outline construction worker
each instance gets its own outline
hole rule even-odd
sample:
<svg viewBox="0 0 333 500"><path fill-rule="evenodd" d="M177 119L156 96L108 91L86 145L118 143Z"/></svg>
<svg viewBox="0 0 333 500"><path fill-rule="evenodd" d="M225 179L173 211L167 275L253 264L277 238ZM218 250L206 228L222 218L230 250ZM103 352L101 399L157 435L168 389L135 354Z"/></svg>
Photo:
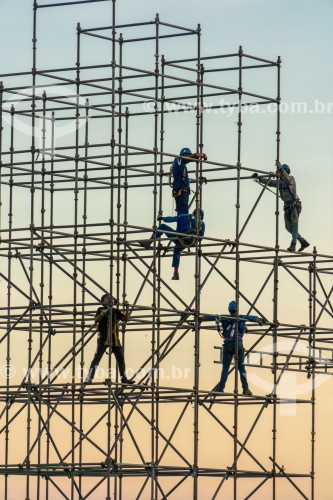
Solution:
<svg viewBox="0 0 333 500"><path fill-rule="evenodd" d="M296 247L297 239L301 245L298 251L300 252L311 245L298 233L298 222L302 207L301 202L297 195L295 178L290 175L290 167L286 164L281 164L280 162L276 162L277 170L277 175L279 178L279 194L284 203L284 215L285 227L292 236L292 239L288 251L296 251ZM259 176L256 172L251 176L262 184L273 187L277 187L277 180L271 179L267 176Z"/></svg>
<svg viewBox="0 0 333 500"><path fill-rule="evenodd" d="M203 153L191 153L190 149L185 147L180 150L180 157L176 157L173 162L171 167L172 185L172 194L175 199L176 205L176 211L178 215L188 215L190 188L190 181L186 165L190 161L201 158L205 161L207 160L207 156ZM179 219L179 232L186 233L191 230L187 218Z"/></svg>
<svg viewBox="0 0 333 500"><path fill-rule="evenodd" d="M95 322L98 326L98 331L97 348L88 373L85 383L89 383L93 380L96 370L103 355L109 347L116 358L121 378L121 382L125 384L133 384L134 380L129 380L126 376L125 360L123 350L119 338L119 321L127 322L129 318L129 305L126 304L125 314L116 308L112 307L116 301L109 293L105 293L101 298L102 307L98 307L95 317ZM110 325L110 317L112 321Z"/></svg>
<svg viewBox="0 0 333 500"><path fill-rule="evenodd" d="M237 323L236 319L237 305L235 301L231 301L228 307L229 311L229 315L224 314L220 316L202 315L200 318L201 321L216 321L218 325L222 327L222 335L224 339L222 361L222 370L220 382L214 387L213 391L223 393L228 376L231 362L236 353L236 339L235 335L236 331ZM261 325L265 320L256 316L244 315L239 315L238 328L238 367L244 395L252 395L248 385L244 359L243 335L246 331L246 321L256 322Z"/></svg>
<svg viewBox="0 0 333 500"><path fill-rule="evenodd" d="M164 223L159 225L156 234L156 239L159 239L164 233L175 245L173 255L172 266L174 269L172 280L179 280L179 268L181 252L187 247L191 246L194 242L193 236L184 238L174 235L174 233L180 233L181 220L186 217L190 230L188 233L195 234L197 225L196 209L192 214L183 214L175 216L159 217L159 220L167 223L177 222L176 230ZM204 210L200 207L199 212L198 234L201 241L205 233L205 224L203 220L204 216ZM139 241L140 245L148 249L153 241L153 234L149 240L143 240Z"/></svg>

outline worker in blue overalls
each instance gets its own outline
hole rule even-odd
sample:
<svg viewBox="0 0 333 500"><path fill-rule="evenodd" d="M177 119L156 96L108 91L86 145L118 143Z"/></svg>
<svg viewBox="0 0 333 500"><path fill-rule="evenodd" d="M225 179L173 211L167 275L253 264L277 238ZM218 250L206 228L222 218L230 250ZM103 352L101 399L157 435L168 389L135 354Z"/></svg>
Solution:
<svg viewBox="0 0 333 500"><path fill-rule="evenodd" d="M222 370L220 382L214 387L213 391L223 393L228 376L230 367L232 360L236 353L236 317L237 305L235 301L231 301L229 304L229 315L220 315L223 317L217 316L203 315L200 317L201 321L217 321L222 327L222 335L224 340L222 360ZM248 385L245 365L243 341L243 337L246 330L246 321L256 322L261 325L265 320L262 318L256 316L246 315L239 315L238 328L238 367L244 395L252 395Z"/></svg>
<svg viewBox="0 0 333 500"><path fill-rule="evenodd" d="M185 147L180 150L180 157L175 158L172 164L171 170L172 182L172 196L174 197L176 204L176 211L178 216L184 215L188 215L189 211L190 180L188 174L188 173L186 164L193 160L202 158L205 162L207 160L207 156L203 153L191 153L190 149ZM186 218L179 219L179 226L178 228L179 232L186 233L192 231L189 222Z"/></svg>
<svg viewBox="0 0 333 500"><path fill-rule="evenodd" d="M196 233L197 223L196 210L194 210L192 214L183 214L175 216L159 217L160 221L171 223L173 222L177 222L176 230L168 225L163 223L158 226L156 233L156 239L159 239L164 234L175 244L174 248L172 264L174 271L172 279L175 280L179 280L179 268L181 252L187 247L193 246L195 239L191 236L183 238L179 235L173 234L182 232L180 228L186 218L186 223L190 229L187 234L191 235ZM204 216L204 210L200 207L199 211L198 232L199 240L203 239L205 232L205 224L203 220ZM149 240L143 240L139 241L140 245L148 249L153 241L153 234Z"/></svg>

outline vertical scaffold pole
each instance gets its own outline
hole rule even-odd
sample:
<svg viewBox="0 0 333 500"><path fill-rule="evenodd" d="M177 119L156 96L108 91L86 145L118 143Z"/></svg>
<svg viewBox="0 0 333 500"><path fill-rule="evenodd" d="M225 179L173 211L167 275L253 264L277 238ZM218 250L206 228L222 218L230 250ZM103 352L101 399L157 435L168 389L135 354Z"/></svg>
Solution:
<svg viewBox="0 0 333 500"><path fill-rule="evenodd" d="M10 123L11 127L10 134L10 168L9 191L8 227L8 250L7 275L8 279L7 288L7 330L9 333L11 326L11 290L12 268L12 259L13 255L12 248L13 211L13 187L14 183L13 176L14 169L13 165L14 161L14 128L15 110L13 105L11 111ZM9 393L10 385L10 376L9 372L11 357L11 341L10 343L11 336L8 334L6 341L6 388ZM9 452L10 448L9 433L9 411L10 405L7 403L6 410L6 420L5 443L5 464L8 465ZM5 499L7 500L8 496L8 477L6 474L5 479Z"/></svg>
<svg viewBox="0 0 333 500"><path fill-rule="evenodd" d="M84 356L85 352L84 345L85 320L86 280L87 236L87 223L88 213L87 209L88 205L88 165L89 143L89 101L87 98L85 102L84 146L84 157L85 159L84 164L83 187L83 213L82 217L83 221L82 248L82 267L81 286L82 284L81 297L82 303L80 329L81 329L81 338L80 371L80 380L81 388L85 378L84 369ZM79 427L81 432L83 432L84 406L83 398L80 398L79 415ZM83 445L82 440L80 440L79 449L79 462L81 465L83 458ZM80 474L79 479L79 489L81 492L82 482L82 477Z"/></svg>
<svg viewBox="0 0 333 500"><path fill-rule="evenodd" d="M243 55L243 50L240 45L238 55L238 110L237 133L237 176L236 199L236 230L235 239L236 249L235 272L235 298L237 306L236 315L235 340L235 367L234 390L234 430L233 434L234 454L234 471L233 494L235 500L236 500L237 496L238 443L238 389L239 385L238 380L239 340L238 336L239 326L239 318L240 278L240 256L239 252L240 226L240 184L241 162L242 128L242 94L243 90L242 85L243 73L242 75Z"/></svg>
<svg viewBox="0 0 333 500"><path fill-rule="evenodd" d="M312 269L310 273L310 279L312 277L312 288L311 292L312 298L312 317L310 317L310 338L309 355L311 363L312 392L311 397L311 474L311 500L314 500L315 496L315 430L316 416L315 412L316 390L316 338L316 306L317 284L317 251L315 246L313 252L313 258Z"/></svg>
<svg viewBox="0 0 333 500"><path fill-rule="evenodd" d="M37 13L38 5L36 0L33 1L33 27L32 50L33 54L32 69L31 116L31 178L30 191L31 195L30 200L30 248L33 249L34 243L34 228L35 180L35 166L36 144L36 96L37 56ZM28 394L27 417L27 433L26 484L26 500L30 500L30 455L31 433L31 392L30 388L31 382L31 370L33 333L33 310L32 306L33 294L34 262L34 256L32 250L29 259L29 292L30 306L28 327L29 331L28 336L28 373L27 382Z"/></svg>
<svg viewBox="0 0 333 500"><path fill-rule="evenodd" d="M2 163L3 141L3 98L4 88L2 80L0 83L0 230L1 232L2 226L2 171L3 167ZM6 418L5 416L6 423L4 455L4 462L6 468L8 464L8 456L9 434L9 430L8 426L9 416L8 409L9 403L6 406ZM4 496L5 500L7 500L8 486L8 475L5 475L4 482ZM10 305L7 301L7 329L9 332L10 326ZM9 387L9 380L6 375L6 390L8 395ZM0 232L0 248L2 243L2 233ZM8 365L8 351L7 349L6 362L7 367ZM8 348L9 337L6 342Z"/></svg>
<svg viewBox="0 0 333 500"><path fill-rule="evenodd" d="M81 28L79 23L77 24L76 43L76 95L75 118L75 159L74 163L75 167L74 188L74 216L73 241L73 322L72 345L76 345L77 331L78 305L78 262L78 224L79 182L78 178L79 174L80 158L80 98L80 54ZM71 456L73 469L75 462L75 430L74 426L76 419L76 395L73 389L71 401L71 417L72 421L71 432L72 451ZM76 360L74 355L71 363L72 373L72 384L74 389L76 366ZM71 499L74 500L75 492L75 479L72 475L71 482Z"/></svg>
<svg viewBox="0 0 333 500"><path fill-rule="evenodd" d="M155 117L155 136L156 158L156 187L158 190L158 196L156 209L158 217L162 215L163 199L163 155L162 153L163 149L164 133L163 129L164 125L164 72L163 55L161 58L161 70L160 67L160 42L159 38L160 32L160 20L157 13L155 19L156 25L155 32L156 36L155 55L155 95L157 115ZM154 465L156 468L159 464L159 434L158 434L160 415L159 395L160 375L160 364L161 320L161 282L162 264L161 251L158 251L156 264L157 272L156 292L157 296L156 338L156 395L156 418L155 441L155 454ZM155 485L155 498L159 497L158 496L157 482ZM157 155L158 143L160 152L159 156ZM157 169L159 162L159 171Z"/></svg>
<svg viewBox="0 0 333 500"><path fill-rule="evenodd" d="M46 126L47 120L46 116L47 98L45 90L42 97L43 98L42 121L42 162L41 175L42 179L41 190L41 237L42 239L40 247L40 290L39 294L40 312L39 320L40 324L39 339L39 372L38 376L39 384L43 383L42 382L43 358L43 337L45 317L44 306L44 293L45 267L44 244L44 239L45 233L44 229L45 225L45 195L46 189L45 182L46 166L45 159L46 137ZM40 434L42 422L40 417L42 413L42 402L38 401L38 410L39 414L38 419L38 435ZM40 478L38 475L37 482L37 500L41 499L41 494L40 490L41 484ZM38 463L40 463L42 453L41 440L39 437L38 442Z"/></svg>
<svg viewBox="0 0 333 500"><path fill-rule="evenodd" d="M158 440L158 392L158 377L154 368L156 365L156 353L159 334L160 310L160 293L159 289L160 277L160 269L158 266L158 241L154 238L152 271L153 275L152 320L151 362L152 370L152 375L151 379L152 387L151 416L151 463L152 467L151 474L151 497L153 500L157 499L158 492L157 477L155 473L155 468L158 458L157 454L158 452L157 444ZM158 163L159 120L159 56L160 19L158 14L155 15L155 52L154 57L155 61L154 78L154 134L153 157L154 178L153 185L153 225L155 231L156 223L160 202L159 198Z"/></svg>
<svg viewBox="0 0 333 500"><path fill-rule="evenodd" d="M115 174L114 170L115 158L115 146L116 94L116 46L117 42L116 37L116 0L112 0L112 63L111 61L112 72L111 76L112 80L111 111L111 144L110 161L111 165L110 172L110 211L109 219L110 231L109 235L110 241L110 263L109 286L109 292L113 298L114 293L113 279L114 263L114 239L115 235L114 226L114 184ZM108 401L107 424L107 448L108 452L107 461L107 493L106 500L111 500L111 461L110 452L112 445L111 418L111 399L112 395L110 382L108 385ZM108 365L109 374L111 371L112 339L112 330L113 318L112 309L109 314L108 333L109 342Z"/></svg>
<svg viewBox="0 0 333 500"><path fill-rule="evenodd" d="M276 500L276 472L277 426L277 397L276 393L277 373L278 364L277 366L278 348L277 349L278 334L278 317L279 265L279 181L279 177L277 177L275 208L275 226L275 244L274 267L274 280L273 303L273 358L272 362L273 378L273 414L272 437L272 456L273 460L272 479L272 499ZM279 56L277 63L277 120L276 143L276 161L280 161L280 104L281 100L280 87L281 80L280 76L281 72L281 60Z"/></svg>
<svg viewBox="0 0 333 500"><path fill-rule="evenodd" d="M194 489L194 499L199 498L198 486L199 444L199 392L200 370L200 326L199 322L200 304L200 265L199 246L198 239L196 239L195 250L195 319L195 333L194 356L194 459L193 463ZM202 93L202 75L201 52L201 27L199 23L197 27L197 81L196 104L196 151L202 151L201 143L202 137L202 111L201 107ZM200 190L200 180L202 168L202 160L200 159L196 164L196 192L195 205L197 210L200 198L199 192Z"/></svg>
<svg viewBox="0 0 333 500"><path fill-rule="evenodd" d="M55 115L52 111L51 118L51 152L50 175L50 216L49 220L50 228L49 268L49 276L48 299L48 317L49 333L47 347L47 364L48 374L47 378L48 394L50 398L51 390L50 386L52 363L52 320L53 316L52 314L53 292L53 238L54 216L54 194L55 190L54 177L54 158L55 136ZM51 410L49 406L47 408L47 426L46 449L46 464L49 465L50 461L51 442L50 437L51 425L49 421ZM49 500L49 496L50 490L49 485L49 481L46 481L46 490L45 492L46 500Z"/></svg>
<svg viewBox="0 0 333 500"><path fill-rule="evenodd" d="M128 163L128 147L129 121L129 111L126 106L125 113L125 132L124 165L124 201L123 222L124 232L123 236L124 242L122 259L123 261L123 301L127 300L127 289L126 285L127 281L127 244L126 246L127 235L128 213L127 214L128 206L128 169L127 171ZM120 438L119 456L119 460L121 464L123 460L124 440ZM122 494L123 484L123 478L124 477L120 476L119 481L119 491L118 496L119 500L123 498ZM121 415L120 423L120 427L123 428L123 419ZM123 335L123 339L126 337Z"/></svg>
<svg viewBox="0 0 333 500"><path fill-rule="evenodd" d="M118 300L120 300L121 292L120 288L121 282L121 264L120 253L121 231L121 193L122 171L122 89L123 82L122 77L122 70L123 60L122 56L123 50L123 36L120 32L119 41L119 53L118 76L118 87L117 91L118 97L118 105L117 109L118 117L118 146L117 151L118 155L117 168L117 211L116 244L116 296ZM122 426L123 422L122 417L117 407L116 406L114 418L114 438L116 443L114 460L118 462L119 437L118 433L119 427L119 419ZM118 498L118 478L114 477L114 498ZM125 351L125 326L123 323L122 334L122 346Z"/></svg>

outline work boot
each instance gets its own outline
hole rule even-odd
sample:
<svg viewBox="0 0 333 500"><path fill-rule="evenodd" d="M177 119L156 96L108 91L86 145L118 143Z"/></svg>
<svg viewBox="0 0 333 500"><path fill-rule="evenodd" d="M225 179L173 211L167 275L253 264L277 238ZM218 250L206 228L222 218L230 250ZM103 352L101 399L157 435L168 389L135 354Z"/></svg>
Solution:
<svg viewBox="0 0 333 500"><path fill-rule="evenodd" d="M87 376L85 382L84 381L85 386L87 384L93 383L92 382L94 376L93 371L94 370L90 369Z"/></svg>
<svg viewBox="0 0 333 500"><path fill-rule="evenodd" d="M243 390L243 395L252 396L252 393L250 389L248 388Z"/></svg>
<svg viewBox="0 0 333 500"><path fill-rule="evenodd" d="M126 376L122 376L121 379L121 383L130 385L135 384L135 381L133 380L129 380Z"/></svg>
<svg viewBox="0 0 333 500"><path fill-rule="evenodd" d="M296 250L296 245L292 243L288 249L287 250L291 252L295 252Z"/></svg>
<svg viewBox="0 0 333 500"><path fill-rule="evenodd" d="M138 241L139 245L147 249L149 249L152 243L152 240L150 239L146 240L140 240Z"/></svg>
<svg viewBox="0 0 333 500"><path fill-rule="evenodd" d="M216 383L216 387L215 385L211 392L215 392L224 393L224 388L221 388L219 382L217 385Z"/></svg>
<svg viewBox="0 0 333 500"><path fill-rule="evenodd" d="M310 242L309 244L305 239L301 244L301 246L298 251L301 252L306 248L310 246Z"/></svg>
<svg viewBox="0 0 333 500"><path fill-rule="evenodd" d="M173 275L172 280L179 280L180 279L178 271L177 273L176 271Z"/></svg>

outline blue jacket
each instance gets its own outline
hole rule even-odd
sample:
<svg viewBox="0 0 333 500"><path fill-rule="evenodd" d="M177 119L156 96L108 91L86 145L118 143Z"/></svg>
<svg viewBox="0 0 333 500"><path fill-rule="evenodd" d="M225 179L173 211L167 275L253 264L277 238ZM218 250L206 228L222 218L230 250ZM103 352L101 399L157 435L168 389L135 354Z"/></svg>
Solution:
<svg viewBox="0 0 333 500"><path fill-rule="evenodd" d="M184 215L176 216L171 216L163 217L162 220L167 223L177 222L177 226L178 228L179 219L182 217L188 217L189 224L194 231L196 231L196 217L192 214L182 214ZM199 231L198 235L201 240L205 233L205 223L202 219L199 222Z"/></svg>
<svg viewBox="0 0 333 500"><path fill-rule="evenodd" d="M172 188L174 193L177 193L180 189L184 189L188 190L190 186L190 182L186 165L189 161L184 159L179 158L175 158L172 165L173 181Z"/></svg>
<svg viewBox="0 0 333 500"><path fill-rule="evenodd" d="M236 321L230 315L231 319L224 319L220 318L222 329L224 341L225 343L230 342L235 342L236 340L235 336L236 328ZM245 315L239 315L238 330L238 342L241 343L246 329L246 321L257 322L259 318L257 316ZM206 321L215 321L217 317L208 315L204 317ZM225 316L229 316L229 315L222 315Z"/></svg>

